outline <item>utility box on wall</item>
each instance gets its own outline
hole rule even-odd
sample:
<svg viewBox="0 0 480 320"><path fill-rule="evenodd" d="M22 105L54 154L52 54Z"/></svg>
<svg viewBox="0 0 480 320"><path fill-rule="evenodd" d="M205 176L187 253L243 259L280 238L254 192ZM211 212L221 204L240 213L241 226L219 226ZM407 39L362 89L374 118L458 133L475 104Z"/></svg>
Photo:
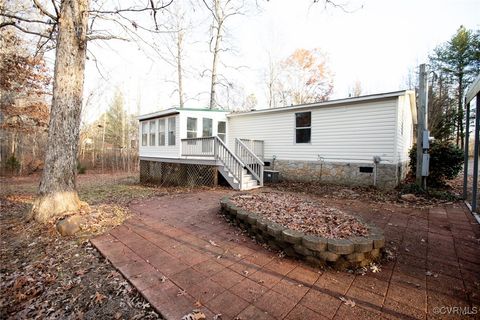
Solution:
<svg viewBox="0 0 480 320"><path fill-rule="evenodd" d="M423 154L422 161L422 176L429 176L429 169L430 155L428 154Z"/></svg>
<svg viewBox="0 0 480 320"><path fill-rule="evenodd" d="M279 171L271 170L264 170L264 183L277 183L279 180Z"/></svg>

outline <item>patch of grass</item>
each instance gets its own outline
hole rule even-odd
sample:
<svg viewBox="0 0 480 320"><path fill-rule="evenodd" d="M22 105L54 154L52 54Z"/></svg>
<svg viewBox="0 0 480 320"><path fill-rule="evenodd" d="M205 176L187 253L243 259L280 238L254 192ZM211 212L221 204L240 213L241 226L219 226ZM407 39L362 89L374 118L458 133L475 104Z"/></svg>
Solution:
<svg viewBox="0 0 480 320"><path fill-rule="evenodd" d="M155 188L144 186L137 184L126 184L119 182L121 183L116 183L100 185L87 185L79 188L79 195L82 200L90 204L95 204L109 202L113 202L125 204L136 198L144 198L152 195L158 192Z"/></svg>

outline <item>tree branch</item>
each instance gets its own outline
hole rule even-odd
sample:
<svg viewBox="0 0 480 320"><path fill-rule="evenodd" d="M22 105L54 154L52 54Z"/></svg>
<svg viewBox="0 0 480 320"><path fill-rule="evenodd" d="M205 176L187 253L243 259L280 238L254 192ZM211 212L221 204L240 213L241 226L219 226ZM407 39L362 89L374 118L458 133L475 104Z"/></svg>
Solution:
<svg viewBox="0 0 480 320"><path fill-rule="evenodd" d="M135 9L135 8L122 9L112 10L89 10L89 13L110 14L116 14L124 12L141 12L153 10L154 11L163 9L169 6L173 1L174 0L170 0L168 3L159 7L149 6L142 8Z"/></svg>
<svg viewBox="0 0 480 320"><path fill-rule="evenodd" d="M39 0L33 0L34 3L37 8L45 15L49 17L55 21L59 20L58 19L58 16L56 16L47 11L38 1Z"/></svg>
<svg viewBox="0 0 480 320"><path fill-rule="evenodd" d="M16 28L25 33L39 36L41 37L50 39L50 36L46 34L34 31L29 30L19 26L16 22L12 21L8 22L5 22L0 24L0 28L7 26L12 26Z"/></svg>
<svg viewBox="0 0 480 320"><path fill-rule="evenodd" d="M110 35L87 35L87 41L100 40L115 40L130 41L129 39L118 36Z"/></svg>
<svg viewBox="0 0 480 320"><path fill-rule="evenodd" d="M0 16L12 19L15 19L23 22L32 23L39 23L49 25L55 24L51 21L47 21L34 19L29 19L11 14L5 13L0 13Z"/></svg>

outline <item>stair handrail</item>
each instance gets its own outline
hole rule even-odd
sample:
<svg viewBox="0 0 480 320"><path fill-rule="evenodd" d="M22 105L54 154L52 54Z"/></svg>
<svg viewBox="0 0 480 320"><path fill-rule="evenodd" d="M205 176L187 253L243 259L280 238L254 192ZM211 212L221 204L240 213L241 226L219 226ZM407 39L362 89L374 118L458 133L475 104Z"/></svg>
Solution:
<svg viewBox="0 0 480 320"><path fill-rule="evenodd" d="M227 168L234 178L238 180L240 184L240 189L243 182L243 170L245 165L241 159L231 151L221 139L217 136L215 136L214 155L215 159L220 161ZM231 160L227 159L225 156L225 154L229 156ZM222 153L220 150L221 147Z"/></svg>
<svg viewBox="0 0 480 320"><path fill-rule="evenodd" d="M263 186L264 162L239 138L235 138L235 149L238 153L237 155L242 161L245 165L245 167L258 181L260 186ZM248 160L253 160L254 164L253 164Z"/></svg>

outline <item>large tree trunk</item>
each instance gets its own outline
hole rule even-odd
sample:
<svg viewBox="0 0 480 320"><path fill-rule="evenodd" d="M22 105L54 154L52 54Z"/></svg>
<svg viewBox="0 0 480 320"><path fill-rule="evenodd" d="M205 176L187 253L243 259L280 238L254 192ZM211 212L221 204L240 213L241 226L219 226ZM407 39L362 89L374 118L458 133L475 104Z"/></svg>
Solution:
<svg viewBox="0 0 480 320"><path fill-rule="evenodd" d="M216 99L216 93L217 77L218 57L220 41L220 30L218 30L216 36L214 49L212 67L211 84L209 109L214 109L215 108L217 104Z"/></svg>
<svg viewBox="0 0 480 320"><path fill-rule="evenodd" d="M32 209L33 216L37 221L44 222L52 221L57 217L69 212L78 210L83 204L79 199L76 189L76 166L83 92L86 46L86 39L88 15L88 0L62 0L61 5L58 26L58 30L54 76L53 94L44 169L37 198Z"/></svg>
<svg viewBox="0 0 480 320"><path fill-rule="evenodd" d="M461 72L459 78L458 99L458 122L459 130L460 142L460 146L463 151L464 147L464 125L463 121L464 119L463 98L463 75ZM457 144L458 146L458 141Z"/></svg>
<svg viewBox="0 0 480 320"><path fill-rule="evenodd" d="M220 0L214 0L214 6L216 21L216 28L215 43L213 51L213 55L211 80L210 99L209 108L213 109L217 106L216 95L217 78L218 76L217 72L218 64L218 57L220 50L220 46L222 35L222 26L224 19L220 6Z"/></svg>
<svg viewBox="0 0 480 320"><path fill-rule="evenodd" d="M179 103L179 107L182 108L184 107L183 86L182 69L182 58L183 60L182 53L183 43L184 31L179 28L179 30L177 36L177 67L178 85Z"/></svg>

